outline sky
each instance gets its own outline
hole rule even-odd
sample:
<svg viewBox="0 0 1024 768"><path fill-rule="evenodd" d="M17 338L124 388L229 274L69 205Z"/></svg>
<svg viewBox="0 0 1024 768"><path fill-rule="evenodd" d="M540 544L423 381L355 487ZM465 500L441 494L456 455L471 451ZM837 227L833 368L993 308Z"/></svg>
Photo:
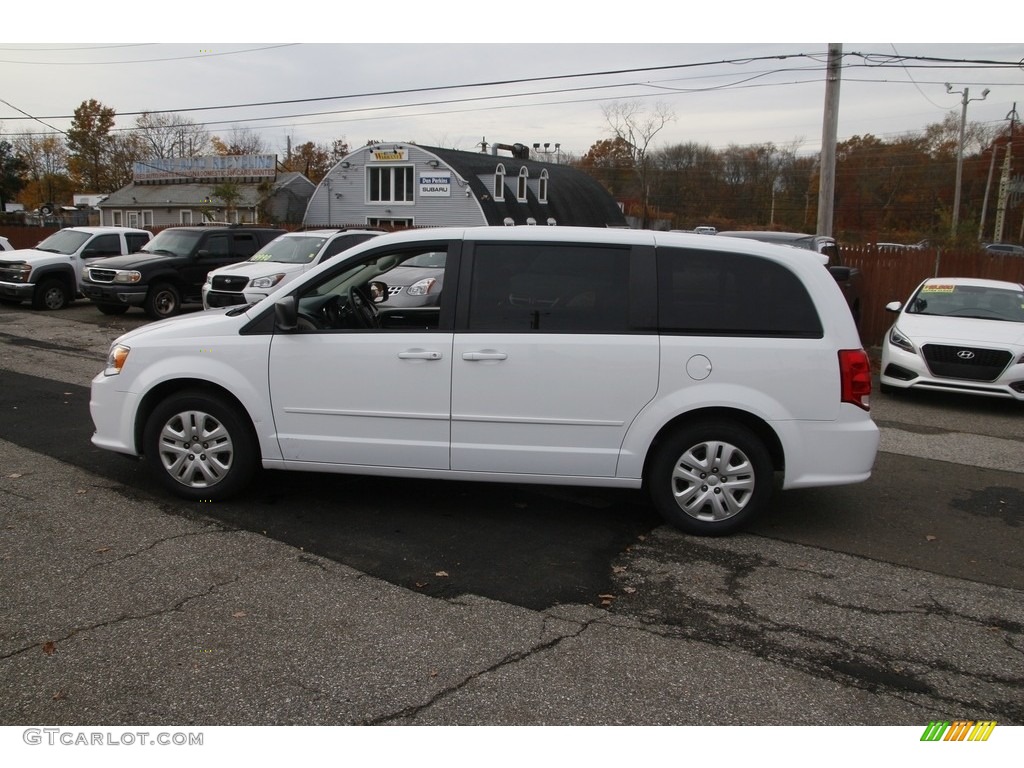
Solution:
<svg viewBox="0 0 1024 768"><path fill-rule="evenodd" d="M892 9L873 0L856 4L857 21L793 22L822 12L814 3L776 4L756 15L741 4L723 3L699 11L682 2L647 3L641 19L627 19L626 7L587 18L581 3L480 4L452 0L442 5L391 3L379 10L367 4L350 13L295 11L285 20L240 19L196 5L193 22L184 4L176 4L176 21L134 13L131 26L123 29L71 12L54 14L35 42L4 42L14 29L38 29L29 8L24 24L5 24L0 33L0 137L66 130L75 107L92 98L117 111L116 128L132 128L138 112L166 111L183 116L225 139L235 130L257 131L269 151L283 156L289 143L346 141L354 149L370 140L402 141L474 151L484 143L548 144L549 152L579 156L612 132L605 112L614 105L632 104L644 118L663 111L672 117L652 140L652 148L691 142L722 148L768 142L811 155L821 144L828 40L879 39L879 28L897 42L843 42L838 139L868 134L888 140L960 113L964 89L969 93L968 121L1003 126L1016 101L1024 111L1024 43L962 42L993 34L1000 18L1021 19L1010 3L987 4L984 19L949 19L925 29L916 19L877 23ZM777 42L781 31L789 39L813 42Z"/></svg>

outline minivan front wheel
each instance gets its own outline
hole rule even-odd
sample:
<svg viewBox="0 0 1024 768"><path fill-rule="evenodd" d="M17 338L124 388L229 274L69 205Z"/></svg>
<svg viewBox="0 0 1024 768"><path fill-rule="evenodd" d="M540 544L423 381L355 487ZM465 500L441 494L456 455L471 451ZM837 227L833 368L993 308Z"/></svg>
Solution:
<svg viewBox="0 0 1024 768"><path fill-rule="evenodd" d="M648 466L645 483L652 502L666 521L687 533L710 536L731 534L746 525L767 506L772 491L773 473L771 458L763 442L745 426L729 421L709 421L681 428L662 440Z"/></svg>
<svg viewBox="0 0 1024 768"><path fill-rule="evenodd" d="M144 455L164 486L177 495L193 500L224 500L238 493L248 484L258 465L258 455L255 440L244 416L237 407L217 395L196 391L186 391L171 396L156 407L146 422L143 438Z"/></svg>

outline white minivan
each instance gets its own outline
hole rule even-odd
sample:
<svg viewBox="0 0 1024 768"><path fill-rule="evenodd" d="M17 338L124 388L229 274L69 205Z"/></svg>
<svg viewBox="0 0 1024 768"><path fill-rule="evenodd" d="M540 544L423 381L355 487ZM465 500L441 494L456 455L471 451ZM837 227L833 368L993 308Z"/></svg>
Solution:
<svg viewBox="0 0 1024 768"><path fill-rule="evenodd" d="M257 304L183 317L135 329L112 343L106 369L93 380L91 403L95 446L147 459L166 488L194 501L224 499L243 491L261 467L267 469L645 489L667 521L694 535L735 532L768 505L776 472L784 489L853 483L869 478L880 436L869 414L870 367L849 310L834 280L815 254L753 241L651 231L550 227L413 229L371 239L303 275ZM444 256L439 300L426 306L389 306L388 273L427 254Z"/></svg>

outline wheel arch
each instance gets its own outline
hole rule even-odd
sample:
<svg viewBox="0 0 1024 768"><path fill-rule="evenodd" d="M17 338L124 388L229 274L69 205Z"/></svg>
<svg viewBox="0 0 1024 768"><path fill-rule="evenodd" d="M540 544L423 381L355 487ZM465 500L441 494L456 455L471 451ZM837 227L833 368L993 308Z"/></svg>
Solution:
<svg viewBox="0 0 1024 768"><path fill-rule="evenodd" d="M650 465L662 441L679 428L701 422L718 421L731 421L747 428L759 438L768 452L774 471L781 471L785 469L785 453L780 438L772 427L760 417L740 409L725 407L704 407L685 412L677 415L663 425L649 445L644 459L643 476L645 483L648 476Z"/></svg>
<svg viewBox="0 0 1024 768"><path fill-rule="evenodd" d="M201 379L184 378L170 380L159 383L146 393L137 408L133 428L133 441L137 455L143 455L144 447L143 437L148 420L159 404L172 395L187 391L213 395L221 398L235 407L243 418L247 429L258 451L262 454L261 444L250 413L243 403L228 389L220 385Z"/></svg>

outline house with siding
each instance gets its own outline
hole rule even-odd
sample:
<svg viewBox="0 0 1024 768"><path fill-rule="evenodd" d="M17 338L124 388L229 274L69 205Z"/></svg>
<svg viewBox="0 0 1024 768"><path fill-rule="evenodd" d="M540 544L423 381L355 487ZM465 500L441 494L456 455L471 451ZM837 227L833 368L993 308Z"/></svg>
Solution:
<svg viewBox="0 0 1024 768"><path fill-rule="evenodd" d="M467 152L402 142L369 144L346 155L326 175L311 197L303 223L307 227L369 226L391 228L445 226L526 225L621 227L628 226L619 205L597 180L569 166L531 160L526 145L491 145L491 152Z"/></svg>
<svg viewBox="0 0 1024 768"><path fill-rule="evenodd" d="M276 155L251 155L247 156L217 156L152 160L136 163L133 170L133 181L98 204L102 225L128 226L144 228L202 224L207 221L281 225L300 224L316 186L301 173L277 171ZM218 196L219 189L228 182L235 195L230 201Z"/></svg>

